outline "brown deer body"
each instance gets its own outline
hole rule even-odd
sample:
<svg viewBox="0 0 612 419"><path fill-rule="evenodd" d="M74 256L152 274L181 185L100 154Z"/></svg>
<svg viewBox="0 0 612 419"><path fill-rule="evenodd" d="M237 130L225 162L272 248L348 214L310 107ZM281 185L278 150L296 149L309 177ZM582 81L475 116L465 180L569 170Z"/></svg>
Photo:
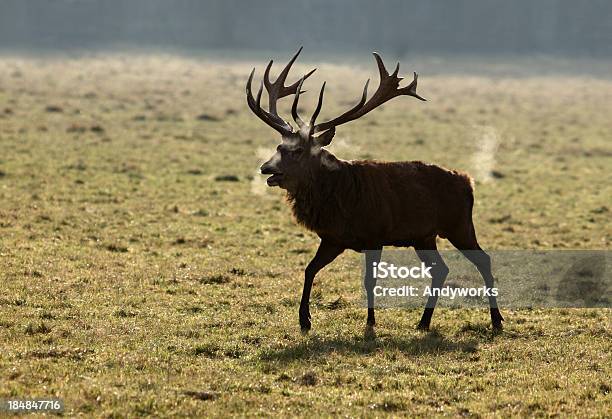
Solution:
<svg viewBox="0 0 612 419"><path fill-rule="evenodd" d="M347 249L359 251L387 246L413 246L421 239L438 236L445 237L455 237L457 228L468 228L473 203L471 181L466 175L420 162L405 162L339 161L334 169L322 164L309 184L302 185L294 191L287 192L296 220L325 240L341 244Z"/></svg>
<svg viewBox="0 0 612 419"><path fill-rule="evenodd" d="M305 270L305 279L299 314L301 328L305 331L311 328L309 301L313 281L316 274L346 249L358 251L373 250L366 265L370 270L373 262L379 261L383 246L414 247L420 259L431 268L433 287L441 287L448 273L448 269L436 249L436 236L446 238L477 266L488 287L494 287L489 257L478 245L472 220L473 192L471 179L465 174L416 161L406 162L342 161L323 148L332 141L337 126L358 118L395 96L408 95L424 100L416 93L417 75L408 87L399 88L398 66L390 76L379 56L375 53L381 80L378 89L366 103L367 82L360 103L334 120L314 125L322 105L324 85L319 96L319 102L309 124L304 123L296 112L303 82L313 71L291 86L283 86L289 69L299 54L301 48L272 84L269 79L270 62L264 74L264 83L268 91L270 112L263 110L260 105L262 86L255 100L251 92L252 72L247 85L247 101L252 111L282 135L282 143L277 148L277 153L261 167L262 174L270 174L268 185L281 187L287 191L287 196L297 221L321 237L321 243L314 257ZM294 94L292 116L299 127L296 131L276 113L276 100ZM370 274L366 274L366 291L368 299L367 325L371 327L375 325L373 292L375 281ZM429 328L437 297L430 297L418 327L424 329ZM492 325L501 329L503 319L499 311L495 297L489 297Z"/></svg>

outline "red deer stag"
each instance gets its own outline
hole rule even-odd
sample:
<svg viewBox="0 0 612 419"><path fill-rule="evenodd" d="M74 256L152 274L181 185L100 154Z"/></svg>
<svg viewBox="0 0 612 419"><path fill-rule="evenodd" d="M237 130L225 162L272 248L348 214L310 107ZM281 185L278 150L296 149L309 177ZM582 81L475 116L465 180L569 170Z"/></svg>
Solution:
<svg viewBox="0 0 612 419"><path fill-rule="evenodd" d="M257 96L253 97L251 86L255 69L251 73L246 86L247 105L257 116L281 135L282 140L275 153L261 168L261 173L268 175L267 184L285 189L290 206L297 221L320 237L321 241L316 254L306 268L302 297L299 312L299 321L303 332L312 328L309 304L312 285L316 274L346 249L362 252L371 249L366 266L371 269L372 263L380 260L383 246L414 247L418 256L426 266L431 267L432 287L441 287L448 273L448 269L437 250L436 237L446 238L474 264L482 276L487 287L492 288L494 280L489 257L478 244L472 219L473 196L472 181L468 175L418 161L404 162L342 161L323 148L332 141L337 126L358 119L396 96L407 95L425 101L416 93L417 74L408 86L400 88L399 63L392 74L388 73L380 56L374 53L380 76L379 87L367 101L368 80L365 85L361 98L355 106L334 119L316 124L316 120L322 107L325 82L321 88L316 108L308 124L298 116L298 103L303 82L314 72L314 69L289 86L285 86L285 81L292 65L301 51L301 47L273 83L270 79L271 60L267 66ZM297 130L277 114L277 100L290 95L295 95L291 111ZM371 274L366 276L365 285L368 303L367 326L372 328L375 323L373 291L375 284ZM436 296L430 296L418 326L419 329L428 329L437 300ZM493 328L502 328L502 318L495 297L489 297L490 312ZM270 108L266 111L260 105L264 85L268 94Z"/></svg>

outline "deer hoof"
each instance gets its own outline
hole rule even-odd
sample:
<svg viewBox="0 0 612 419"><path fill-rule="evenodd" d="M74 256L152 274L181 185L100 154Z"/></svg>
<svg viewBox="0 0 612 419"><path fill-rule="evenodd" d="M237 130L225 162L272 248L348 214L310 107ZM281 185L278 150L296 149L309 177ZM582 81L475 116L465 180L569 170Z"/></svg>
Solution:
<svg viewBox="0 0 612 419"><path fill-rule="evenodd" d="M498 308L491 308L491 317L493 329L497 331L501 331L503 328L502 322L504 319L501 314Z"/></svg>
<svg viewBox="0 0 612 419"><path fill-rule="evenodd" d="M303 334L306 333L311 329L311 324L310 315L307 311L306 313L300 312L299 323L300 321L300 327Z"/></svg>

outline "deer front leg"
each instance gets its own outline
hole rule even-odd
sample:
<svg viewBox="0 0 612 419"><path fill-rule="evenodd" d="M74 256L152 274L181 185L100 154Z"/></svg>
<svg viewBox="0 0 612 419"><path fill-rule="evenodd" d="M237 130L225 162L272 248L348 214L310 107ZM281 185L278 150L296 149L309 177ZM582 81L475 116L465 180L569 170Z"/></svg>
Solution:
<svg viewBox="0 0 612 419"><path fill-rule="evenodd" d="M330 263L339 255L344 251L344 249L333 245L323 240L322 240L314 257L305 269L305 277L303 290L299 313L299 319L302 332L307 332L311 327L309 307L310 296L313 282L316 275L321 269Z"/></svg>

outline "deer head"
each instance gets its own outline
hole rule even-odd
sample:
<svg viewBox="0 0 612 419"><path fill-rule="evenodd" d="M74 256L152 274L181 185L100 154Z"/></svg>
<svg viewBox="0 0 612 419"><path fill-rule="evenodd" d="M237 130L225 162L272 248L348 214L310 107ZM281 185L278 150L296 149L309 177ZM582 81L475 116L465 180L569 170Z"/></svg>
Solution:
<svg viewBox="0 0 612 419"><path fill-rule="evenodd" d="M317 69L312 70L290 86L285 86L285 81L292 65L302 50L301 47L281 72L275 82L271 82L269 75L273 62L272 60L268 63L256 97L253 97L251 86L255 71L255 67L251 72L246 87L247 102L249 107L261 120L280 133L282 140L275 153L261 168L261 173L272 175L267 180L268 186L277 186L289 190L293 189L325 164L325 155L320 149L330 144L335 134L335 128L340 125L359 118L396 96L406 95L426 101L416 93L417 77L415 72L413 80L407 87L399 88L402 77L398 77L399 62L392 74L388 73L379 54L373 53L378 67L380 78L379 86L372 96L367 100L368 79L365 84L360 101L352 108L332 120L316 124L316 120L322 107L325 87L325 81L321 88L316 108L308 123L304 122L298 114L298 103L304 81ZM290 95L294 95L291 113L297 128L293 127L277 114L277 100ZM264 85L267 91L269 100L269 111L264 110L261 106L261 98Z"/></svg>

